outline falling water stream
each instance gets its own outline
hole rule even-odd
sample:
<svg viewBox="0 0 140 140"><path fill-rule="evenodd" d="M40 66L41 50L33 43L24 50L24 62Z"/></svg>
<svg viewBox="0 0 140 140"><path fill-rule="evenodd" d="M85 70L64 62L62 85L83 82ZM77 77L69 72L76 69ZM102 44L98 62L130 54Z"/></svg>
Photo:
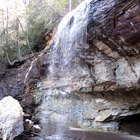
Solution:
<svg viewBox="0 0 140 140"><path fill-rule="evenodd" d="M75 61L77 61L76 58L78 52L78 48L81 48L86 45L86 37L87 25L89 9L89 5L90 1L88 0L82 3L74 10L68 13L62 20L58 27L58 30L55 37L55 43L53 47L52 54L51 58L52 56L50 67L50 75L49 73L50 78L58 78L58 80L64 80L62 79L67 77L71 78L71 70L73 66ZM73 76L76 77L76 75ZM58 71L59 68L59 73ZM65 76L64 74L65 72Z"/></svg>
<svg viewBox="0 0 140 140"><path fill-rule="evenodd" d="M44 102L41 108L43 108L48 111L51 107L53 103L52 102L52 96L58 95L59 97L60 102L62 102L58 108L59 109L57 110L61 112L61 108L66 105L63 102L67 95L67 93L71 93L71 87L72 89L75 83L77 85L81 81L77 81L77 78L79 75L77 72L78 70L81 74L80 75L86 75L85 70L81 70L81 68L77 67L79 51L79 49L86 47L87 43L87 39L86 35L87 31L88 13L89 13L90 4L89 4L91 0L87 0L83 2L76 8L76 9L68 13L62 20L58 27L58 29L54 40L55 40L54 44L51 49L51 57L49 69L49 73L47 77L47 81L49 82L44 84L48 84L49 90L45 92L42 98L45 98ZM49 140L60 140L69 139L64 137L65 129L66 126L61 123L67 124L67 120L65 117L63 121L63 119L56 123L55 121L55 126L52 122L53 126L50 133L54 133L51 135L46 135L45 138ZM40 116L43 128L47 127L51 127L50 122L50 121L47 116L47 115L51 115L46 113L46 111L42 112L44 112L40 114ZM76 111L73 106L73 109L65 108L67 109L69 113L68 118L73 118L76 113ZM58 88L63 88L61 87L65 87L62 91L57 91ZM49 133L50 128L48 128L46 133ZM48 122L44 125L44 122ZM84 87L84 82L83 85Z"/></svg>

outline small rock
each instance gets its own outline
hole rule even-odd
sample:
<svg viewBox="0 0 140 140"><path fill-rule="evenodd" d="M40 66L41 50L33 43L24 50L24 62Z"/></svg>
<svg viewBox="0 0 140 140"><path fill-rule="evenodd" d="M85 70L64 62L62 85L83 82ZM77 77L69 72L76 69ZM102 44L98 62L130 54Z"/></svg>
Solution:
<svg viewBox="0 0 140 140"><path fill-rule="evenodd" d="M24 127L26 131L31 133L32 135L32 133L35 134L42 132L41 131L41 129L39 125L34 125L34 122L28 119L26 119L24 123Z"/></svg>
<svg viewBox="0 0 140 140"><path fill-rule="evenodd" d="M32 128L34 124L31 120L27 119L26 119L24 123L25 130L30 131Z"/></svg>
<svg viewBox="0 0 140 140"><path fill-rule="evenodd" d="M41 131L41 129L39 125L34 125L33 128L35 133L40 133Z"/></svg>
<svg viewBox="0 0 140 140"><path fill-rule="evenodd" d="M110 110L106 110L104 111L103 111L100 113L99 114L95 119L96 122L103 122L104 121L111 116L111 111Z"/></svg>

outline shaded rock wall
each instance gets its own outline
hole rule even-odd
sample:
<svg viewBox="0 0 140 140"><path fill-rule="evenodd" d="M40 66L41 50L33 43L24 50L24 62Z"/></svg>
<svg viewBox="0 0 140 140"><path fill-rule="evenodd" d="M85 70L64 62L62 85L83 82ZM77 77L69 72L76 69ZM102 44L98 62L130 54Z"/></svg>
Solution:
<svg viewBox="0 0 140 140"><path fill-rule="evenodd" d="M23 108L25 113L29 113L31 115L32 112L33 114L34 106L34 93L33 95L35 88L36 90L36 84L40 79L40 74L36 63L34 63L35 57L37 57L32 55L31 54L24 64L17 67L8 69L8 67L4 72L4 73L0 75L0 100L6 96L10 95L11 96L18 100Z"/></svg>

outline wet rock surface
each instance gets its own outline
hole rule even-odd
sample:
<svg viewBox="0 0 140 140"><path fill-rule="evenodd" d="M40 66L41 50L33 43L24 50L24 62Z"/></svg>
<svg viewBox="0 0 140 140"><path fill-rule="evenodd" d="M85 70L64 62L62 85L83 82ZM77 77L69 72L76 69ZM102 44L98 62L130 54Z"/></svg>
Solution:
<svg viewBox="0 0 140 140"><path fill-rule="evenodd" d="M40 120L41 124L45 124L43 123L48 122L51 120L55 122L63 123L69 125L69 126L86 128L105 131L116 131L120 129L120 121L124 118L128 116L132 116L132 119L134 114L140 114L139 103L140 97L139 92L135 93L131 92L125 93L108 93L108 95L104 94L105 93L99 94L77 93L71 93L66 95L62 94L64 92L59 89L49 90L46 89L39 93L41 93L42 97L40 98L44 99L41 101L37 100L41 103L40 105L36 111L38 119L39 117L40 119L43 115L45 117ZM135 134L135 128L139 129L139 125L137 125L133 130L128 133L140 135L138 131ZM131 128L134 124L130 124Z"/></svg>

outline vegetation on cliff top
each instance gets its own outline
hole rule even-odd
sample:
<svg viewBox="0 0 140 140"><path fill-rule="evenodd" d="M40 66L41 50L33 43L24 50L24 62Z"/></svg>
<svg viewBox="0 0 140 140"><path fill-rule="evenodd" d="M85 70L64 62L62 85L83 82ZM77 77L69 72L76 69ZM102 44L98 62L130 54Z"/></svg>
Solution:
<svg viewBox="0 0 140 140"><path fill-rule="evenodd" d="M0 66L3 67L7 65L12 65L16 62L22 62L28 54L34 53L36 47L37 47L43 48L45 43L43 39L43 37L47 31L52 32L52 31L58 24L64 15L71 10L77 6L82 0L56 0L58 1L52 0L4 0L0 0Z"/></svg>

